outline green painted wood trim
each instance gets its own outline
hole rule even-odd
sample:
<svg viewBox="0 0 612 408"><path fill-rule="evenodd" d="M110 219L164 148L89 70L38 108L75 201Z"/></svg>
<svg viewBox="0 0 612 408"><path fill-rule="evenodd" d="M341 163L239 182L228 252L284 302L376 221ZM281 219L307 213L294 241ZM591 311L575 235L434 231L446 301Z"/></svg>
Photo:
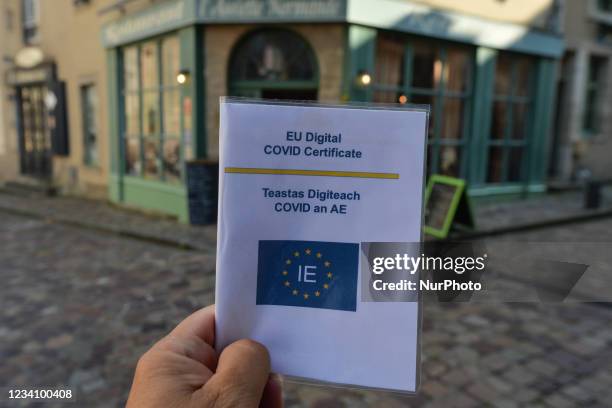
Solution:
<svg viewBox="0 0 612 408"><path fill-rule="evenodd" d="M313 80L297 81L268 81L264 80L260 81L255 80L247 81L232 81L230 85L232 89L303 89L316 89L318 86L318 79L316 76Z"/></svg>
<svg viewBox="0 0 612 408"><path fill-rule="evenodd" d="M368 102L372 100L372 91L371 87L360 87L355 84L355 79L361 71L368 72L371 76L375 76L375 61L377 30L372 28L354 25L348 26L348 42L349 62L348 77L345 78L348 84L348 89L350 89L350 100L355 101Z"/></svg>
<svg viewBox="0 0 612 408"><path fill-rule="evenodd" d="M117 181L111 180L108 185L108 191L110 200L114 202L120 202L123 196L120 181L122 176L123 168L121 164L121 144L119 143L122 124L121 116L119 113L123 106L123 102L120 96L119 91L121 84L120 65L121 67L120 54L119 49L111 49L106 51L107 75L107 83L108 103L107 107L108 113L108 134L107 143L109 143L109 173L117 175Z"/></svg>
<svg viewBox="0 0 612 408"><path fill-rule="evenodd" d="M535 95L534 96L534 114L531 132L531 145L529 150L528 179L532 182L544 182L548 163L548 151L551 140L551 135L556 92L556 84L558 65L558 61L551 59L543 58L538 61L537 67Z"/></svg>
<svg viewBox="0 0 612 408"><path fill-rule="evenodd" d="M426 208L432 192L434 184L442 184L456 187L455 192L452 199L442 228L440 229L436 229L426 225L423 227L423 231L427 234L437 238L443 239L447 237L457 210L461 197L465 190L466 186L465 180L446 176L437 174L433 174L429 178L425 194L425 208Z"/></svg>
<svg viewBox="0 0 612 408"><path fill-rule="evenodd" d="M205 99L204 56L204 30L198 26L190 26L179 31L180 47L180 70L187 70L190 74L190 79L182 88L181 100L185 101L186 98L190 98L192 106L191 121L191 147L194 154L195 158L203 158L207 157L206 110ZM190 142L184 140L186 134L184 130L181 139L182 144ZM182 129L185 129L183 121L184 112L181 108L182 115L181 120L183 124Z"/></svg>
<svg viewBox="0 0 612 408"><path fill-rule="evenodd" d="M468 149L469 151L468 155L470 162L468 167L467 178L471 185L478 185L486 183L486 179L488 160L488 148L487 144L492 117L493 105L492 107L497 51L492 49L480 47L476 50L475 65L475 76L473 98L473 107L471 121L472 125L471 129Z"/></svg>
<svg viewBox="0 0 612 408"><path fill-rule="evenodd" d="M182 223L188 223L189 219L188 208L188 197L186 187L180 184L174 185L162 182L142 179L138 177L125 176L123 179L124 193L124 203L169 214L175 215Z"/></svg>
<svg viewBox="0 0 612 408"><path fill-rule="evenodd" d="M127 15L121 18L111 21L104 25L101 30L101 41L104 47L117 47L179 29L180 28L197 23L197 5L200 0L176 0L174 1L166 1L151 5L139 11Z"/></svg>

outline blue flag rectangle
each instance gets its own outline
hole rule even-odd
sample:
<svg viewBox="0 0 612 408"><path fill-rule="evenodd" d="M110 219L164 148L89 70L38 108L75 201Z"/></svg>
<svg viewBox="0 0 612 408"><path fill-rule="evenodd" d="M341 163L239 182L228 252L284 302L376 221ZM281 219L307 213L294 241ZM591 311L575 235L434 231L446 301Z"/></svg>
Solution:
<svg viewBox="0 0 612 408"><path fill-rule="evenodd" d="M257 305L276 305L321 308L349 311L356 311L359 245L355 243L272 240L268 241L259 241L257 291Z"/></svg>

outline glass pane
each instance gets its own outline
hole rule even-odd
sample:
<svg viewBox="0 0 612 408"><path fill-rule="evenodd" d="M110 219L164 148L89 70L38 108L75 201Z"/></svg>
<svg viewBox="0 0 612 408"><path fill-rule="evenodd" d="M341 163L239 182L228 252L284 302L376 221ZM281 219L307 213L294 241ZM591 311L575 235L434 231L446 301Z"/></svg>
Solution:
<svg viewBox="0 0 612 408"><path fill-rule="evenodd" d="M488 173L487 178L487 182L492 183L497 183L502 182L503 173L502 169L503 165L503 149L499 147L491 147L489 150Z"/></svg>
<svg viewBox="0 0 612 408"><path fill-rule="evenodd" d="M176 88L164 92L163 96L164 112L164 134L172 136L180 136L180 90Z"/></svg>
<svg viewBox="0 0 612 408"><path fill-rule="evenodd" d="M160 131L159 122L160 124L159 105L159 91L148 91L143 93L143 109L142 111L143 135L159 135Z"/></svg>
<svg viewBox="0 0 612 408"><path fill-rule="evenodd" d="M495 85L495 95L510 95L510 86L512 78L511 71L512 66L511 65L512 62L510 57L506 54L499 54L496 62Z"/></svg>
<svg viewBox="0 0 612 408"><path fill-rule="evenodd" d="M496 101L493 105L492 120L490 136L490 139L495 139L499 140L503 139L508 125L507 119L508 121L507 114L508 102L504 101Z"/></svg>
<svg viewBox="0 0 612 408"><path fill-rule="evenodd" d="M83 132L84 154L84 159L85 163L94 165L98 163L97 138L97 118L96 114L98 101L97 100L97 94L93 85L88 86L84 86L81 88Z"/></svg>
<svg viewBox="0 0 612 408"><path fill-rule="evenodd" d="M427 95L414 94L409 98L409 102L415 104L426 104L431 106L431 113L429 119L429 137L432 138L434 137L433 133L434 129L434 121L438 119L435 116L435 106L437 98Z"/></svg>
<svg viewBox="0 0 612 408"><path fill-rule="evenodd" d="M508 165L508 181L513 182L518 182L523 180L523 155L524 147L514 147L510 149L510 155Z"/></svg>
<svg viewBox="0 0 612 408"><path fill-rule="evenodd" d="M412 83L414 87L430 89L437 88L442 74L442 64L439 58L437 50L431 46L419 45L414 48L412 75Z"/></svg>
<svg viewBox="0 0 612 408"><path fill-rule="evenodd" d="M179 40L177 36L171 36L163 38L162 42L162 55L163 87L173 86L177 86L176 77L180 70L180 55Z"/></svg>
<svg viewBox="0 0 612 408"><path fill-rule="evenodd" d="M376 69L374 81L379 84L390 85L399 87L403 84L404 56L404 43L384 36L379 38L376 49Z"/></svg>
<svg viewBox="0 0 612 408"><path fill-rule="evenodd" d="M456 177L459 176L460 170L460 148L455 146L441 146L440 151L439 166L438 173L445 175Z"/></svg>
<svg viewBox="0 0 612 408"><path fill-rule="evenodd" d="M230 80L264 80L277 81L300 80L314 80L317 72L315 57L309 45L299 36L291 31L278 29L272 30L259 31L251 35L237 46L230 64Z"/></svg>
<svg viewBox="0 0 612 408"><path fill-rule="evenodd" d="M462 139L463 135L464 102L463 98L446 98L444 101L444 105L443 112L441 138L457 139Z"/></svg>
<svg viewBox="0 0 612 408"><path fill-rule="evenodd" d="M139 106L139 95L136 93L129 93L125 95L125 117L126 135L140 135L140 128L139 117L140 113Z"/></svg>
<svg viewBox="0 0 612 408"><path fill-rule="evenodd" d="M597 89L590 87L587 91L584 114L584 129L591 132L595 132L597 129L597 104L596 104L598 97L597 93Z"/></svg>
<svg viewBox="0 0 612 408"><path fill-rule="evenodd" d="M471 72L471 56L469 52L465 50L448 48L447 53L447 61L445 71L446 88L451 91L458 92L467 92L469 81L471 77L470 70Z"/></svg>
<svg viewBox="0 0 612 408"><path fill-rule="evenodd" d="M158 62L157 43L152 41L141 44L141 70L142 86L144 89L153 88L159 88Z"/></svg>
<svg viewBox="0 0 612 408"><path fill-rule="evenodd" d="M124 48L123 53L123 63L124 87L126 91L133 91L138 90L139 86L138 71L138 50L136 46L132 46Z"/></svg>
<svg viewBox="0 0 612 408"><path fill-rule="evenodd" d="M513 122L512 139L519 140L527 139L526 138L528 131L527 125L528 127L529 104L525 103L517 103L513 105Z"/></svg>
<svg viewBox="0 0 612 408"><path fill-rule="evenodd" d="M516 77L515 94L518 96L526 97L530 95L531 86L532 66L531 60L523 57L524 58L518 58L515 60L516 66Z"/></svg>
<svg viewBox="0 0 612 408"><path fill-rule="evenodd" d="M138 137L127 137L125 140L125 163L126 167L125 168L126 174L131 175L139 175L141 170L140 151L140 141Z"/></svg>
<svg viewBox="0 0 612 408"><path fill-rule="evenodd" d="M166 181L173 182L179 182L181 173L180 160L180 140L176 138L164 139L163 157L164 173Z"/></svg>
<svg viewBox="0 0 612 408"><path fill-rule="evenodd" d="M144 176L151 178L157 178L160 173L159 141L159 139L155 138L145 138L144 141Z"/></svg>
<svg viewBox="0 0 612 408"><path fill-rule="evenodd" d="M427 150L427 175L431 174L435 171L433 162L434 146L430 145L428 145Z"/></svg>

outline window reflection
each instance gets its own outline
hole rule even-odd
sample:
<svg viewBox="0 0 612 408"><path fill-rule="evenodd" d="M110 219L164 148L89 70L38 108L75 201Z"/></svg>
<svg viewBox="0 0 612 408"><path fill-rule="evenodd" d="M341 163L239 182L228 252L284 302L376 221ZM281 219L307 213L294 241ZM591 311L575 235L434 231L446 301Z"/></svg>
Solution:
<svg viewBox="0 0 612 408"><path fill-rule="evenodd" d="M175 182L179 181L181 173L180 158L180 143L179 139L175 138L169 138L164 141L163 156L163 161L165 176L166 181Z"/></svg>
<svg viewBox="0 0 612 408"><path fill-rule="evenodd" d="M159 150L159 139L155 138L148 138L144 140L144 147L143 151L144 157L144 173L143 171L145 177L155 178L159 175L160 171Z"/></svg>
<svg viewBox="0 0 612 408"><path fill-rule="evenodd" d="M531 86L533 79L534 68L533 60L528 57L506 53L502 53L497 57L495 77L495 91L491 127L489 135L489 149L487 183L519 182L524 181L526 176L524 169L525 165L527 144L530 131Z"/></svg>
<svg viewBox="0 0 612 408"><path fill-rule="evenodd" d="M123 61L124 131L125 144L124 148L125 170L128 175L175 182L181 181L181 117L182 113L181 98L181 88L176 82L176 75L180 68L180 43L177 35L173 35L123 48L122 61Z"/></svg>
<svg viewBox="0 0 612 408"><path fill-rule="evenodd" d="M466 47L449 44L433 43L386 34L378 35L376 50L376 65L373 86L373 98L374 102L397 103L428 104L431 108L428 133L429 133L428 171L456 176L461 176L461 151L466 141L464 131L472 87L473 51ZM405 74L411 79L406 81Z"/></svg>

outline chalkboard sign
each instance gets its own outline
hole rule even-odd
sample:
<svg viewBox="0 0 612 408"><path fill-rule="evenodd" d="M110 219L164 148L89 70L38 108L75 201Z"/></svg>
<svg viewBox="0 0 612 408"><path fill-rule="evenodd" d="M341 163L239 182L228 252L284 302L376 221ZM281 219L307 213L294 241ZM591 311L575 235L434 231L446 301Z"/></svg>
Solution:
<svg viewBox="0 0 612 408"><path fill-rule="evenodd" d="M189 212L190 222L193 225L205 225L215 223L217 218L218 194L218 162L202 160L187 162L186 168Z"/></svg>
<svg viewBox="0 0 612 408"><path fill-rule="evenodd" d="M466 184L464 180L436 174L429 177L425 198L425 219L424 232L429 235L439 238L446 238L454 222L462 225L466 227L474 227L474 222L471 207L466 191Z"/></svg>

